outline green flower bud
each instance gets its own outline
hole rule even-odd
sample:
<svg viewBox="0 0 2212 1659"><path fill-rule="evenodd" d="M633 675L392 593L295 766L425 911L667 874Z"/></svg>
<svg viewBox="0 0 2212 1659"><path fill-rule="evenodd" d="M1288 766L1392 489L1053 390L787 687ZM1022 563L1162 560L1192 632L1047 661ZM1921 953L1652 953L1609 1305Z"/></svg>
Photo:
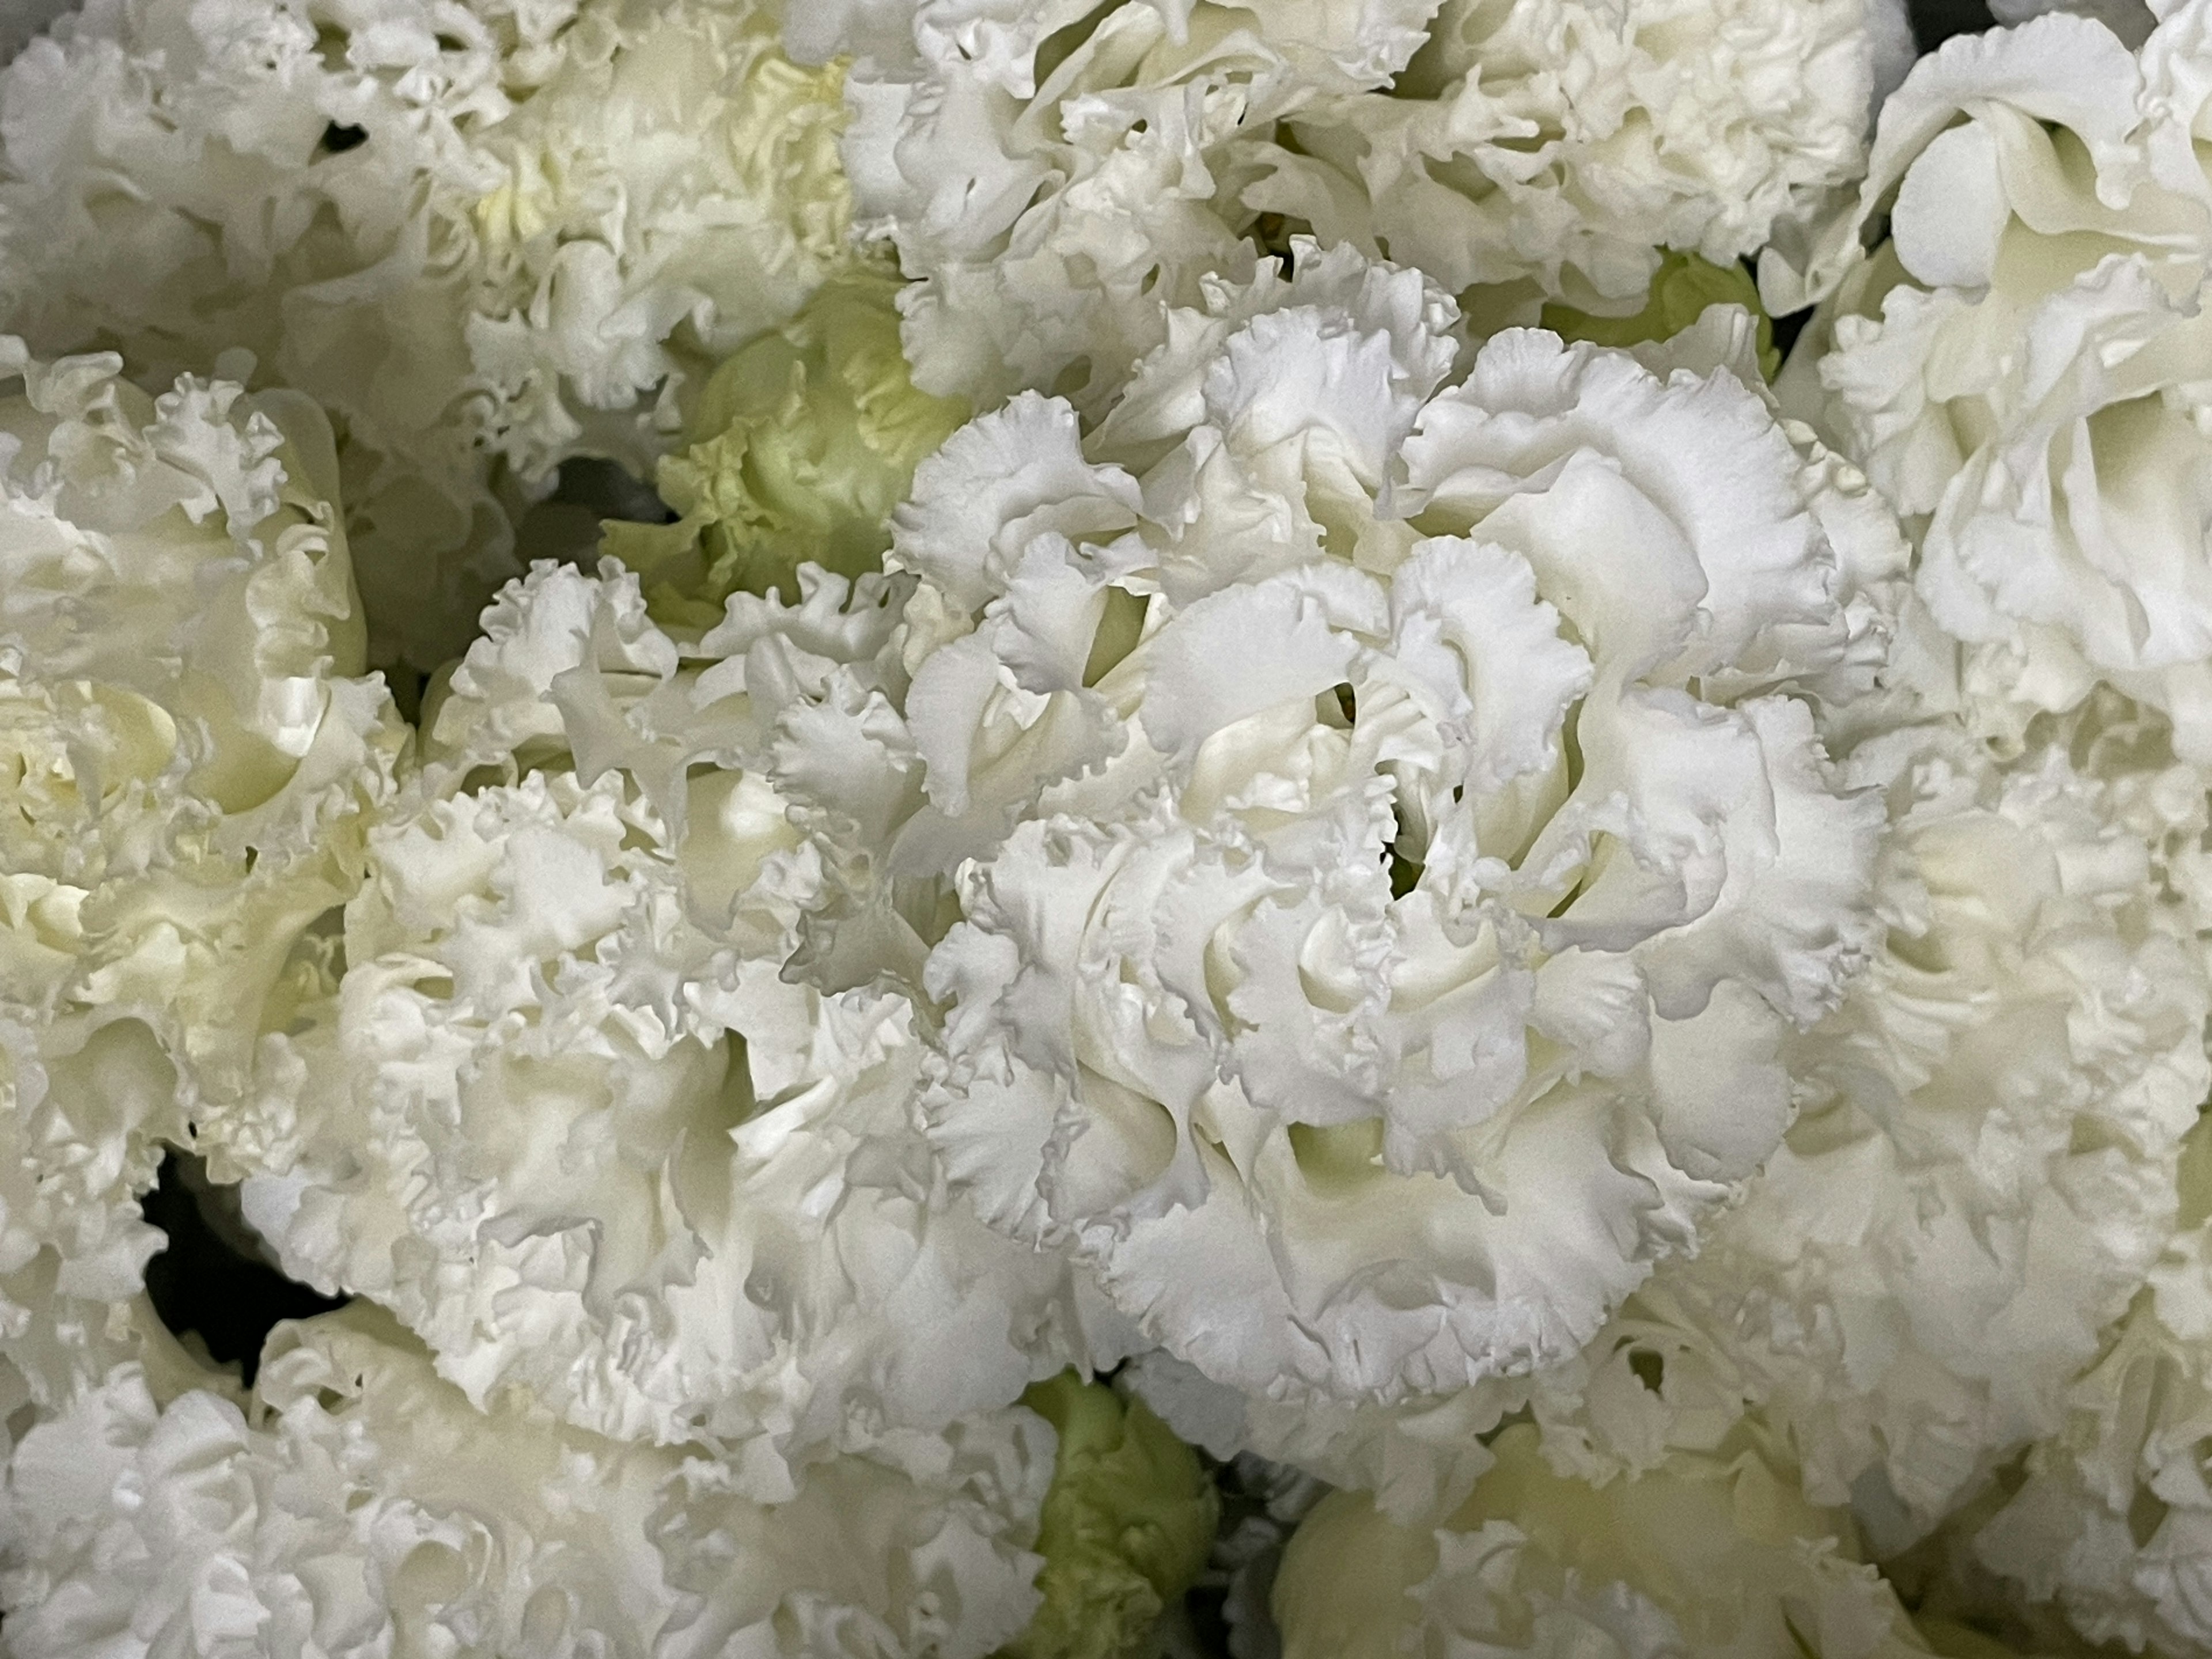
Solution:
<svg viewBox="0 0 2212 1659"><path fill-rule="evenodd" d="M1060 1437L1057 1460L1036 1547L1046 1560L1036 1582L1045 1600L1026 1631L1001 1651L1000 1659L1120 1659L1138 1654L1162 1611L1181 1598L1206 1563L1218 1520L1218 1494L1194 1452L1177 1439L1141 1401L1124 1400L1108 1386L1084 1382L1072 1370L1030 1388L1022 1402L1050 1421Z"/></svg>

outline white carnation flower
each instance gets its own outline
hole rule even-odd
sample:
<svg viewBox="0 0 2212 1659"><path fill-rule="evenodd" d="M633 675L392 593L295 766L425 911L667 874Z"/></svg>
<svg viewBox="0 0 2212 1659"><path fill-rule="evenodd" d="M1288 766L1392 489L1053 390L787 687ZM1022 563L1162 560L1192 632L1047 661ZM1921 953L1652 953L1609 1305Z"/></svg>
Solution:
<svg viewBox="0 0 2212 1659"><path fill-rule="evenodd" d="M364 812L389 792L403 735L380 682L362 677L362 627L342 527L328 425L304 398L184 379L157 399L125 381L112 356L40 362L0 339L0 1347L53 1381L57 1331L97 1344L102 1317L83 1306L131 1297L160 1238L137 1211L167 1140L220 1142L235 1130L261 1042L321 984L326 949L310 930L358 881Z"/></svg>
<svg viewBox="0 0 2212 1659"><path fill-rule="evenodd" d="M427 670L464 649L477 611L513 566L511 514L553 465L571 453L616 454L637 466L674 435L678 389L743 338L784 320L842 257L848 200L836 158L838 76L798 70L775 50L775 12L751 0L95 0L0 70L0 320L46 351L114 346L155 380L215 370L303 391L333 415L378 660L400 654Z"/></svg>
<svg viewBox="0 0 2212 1659"><path fill-rule="evenodd" d="M1887 939L1836 1012L1784 1049L1802 1103L1788 1134L1735 1208L1706 1224L1696 1258L1665 1261L1580 1352L1522 1378L1497 1380L1446 1400L1352 1413L1231 1398L1186 1368L1146 1357L1136 1384L1179 1431L1219 1448L1255 1447L1373 1493L1378 1508L1411 1525L1447 1514L1489 1463L1483 1440L1510 1412L1528 1411L1541 1426L1547 1459L1600 1483L1717 1447L1751 1407L1790 1439L1814 1502L1853 1505L1878 1551L1893 1555L1990 1491L1990 1482L2033 1442L2075 1443L2068 1425L2143 1285L2161 1283L2177 1216L2190 1224L2190 1178L2175 1172L2211 1078L2201 1036L2212 999L2203 957L2205 794L2195 769L2174 763L2161 724L2109 692L2024 757L2003 766L1948 721L1873 734L1842 763L1845 781L1884 790L1893 819L1877 898Z"/></svg>
<svg viewBox="0 0 2212 1659"><path fill-rule="evenodd" d="M1887 108L1860 203L1814 246L1799 286L1814 295L1842 283L1793 363L1792 393L1905 514L1921 549L1919 589L1939 623L1967 646L1966 680L1977 722L2014 743L2036 712L2073 708L2101 680L2169 715L2185 759L2212 759L2212 571L2203 554L2212 460L2204 436L2211 414L2212 179L2197 151L2208 82L2202 6L2165 4L2161 25L2138 52L2090 18L2052 13L2008 31L1953 41L1919 65ZM1892 235L1869 258L1862 253L1863 228L1886 211Z"/></svg>
<svg viewBox="0 0 2212 1659"><path fill-rule="evenodd" d="M1066 405L1030 396L969 425L920 471L892 558L926 579L907 609L905 722L884 702L829 711L850 744L874 744L876 782L847 767L848 806L795 779L794 796L831 822L895 805L868 839L876 884L831 933L941 933L943 883L955 877L963 915L928 959L927 988L946 1009L931 1132L954 1180L995 1226L1073 1250L1149 1335L1212 1379L1257 1395L1388 1399L1448 1390L1568 1353L1773 1150L1790 1109L1781 1043L1832 1005L1865 948L1880 800L1838 789L1814 738L1811 686L1858 684L1846 580L1814 507L1826 487L1754 393L1728 372L1655 374L1632 357L1528 331L1502 335L1450 386L1449 309L1419 277L1304 248L1295 279L1216 290L1085 442Z"/></svg>
<svg viewBox="0 0 2212 1659"><path fill-rule="evenodd" d="M1905 1547L1984 1486L2025 1444L2060 1432L2072 1389L2146 1280L2174 1224L2177 1158L2212 1079L2202 1036L2212 1000L2198 931L2204 795L2195 770L2160 754L2160 728L2107 692L2106 707L2008 769L1949 726L1909 729L1863 744L1844 768L1847 779L1885 788L1896 824L1881 887L1887 941L1835 1014L1789 1051L1805 1103L1787 1138L1737 1208L1710 1227L1697 1260L1664 1266L1574 1368L1547 1379L1535 1404L1552 1453L1601 1476L1709 1438L1750 1400L1790 1437L1817 1502L1853 1502L1885 1553Z"/></svg>
<svg viewBox="0 0 2212 1659"><path fill-rule="evenodd" d="M1796 225L1863 169L1872 96L1909 40L1902 6L1887 0L1698 0L1629 7L1571 0L1500 6L1453 0L1322 0L1088 5L1087 0L906 0L802 9L787 27L801 55L855 51L845 155L863 230L892 240L908 277L907 342L921 386L993 404L1026 386L1064 392L1088 411L1104 407L1138 359L1164 338L1170 308L1198 305L1206 277L1249 280L1261 242L1283 224L1428 272L1486 320L1532 322L1546 299L1620 316L1639 310L1664 246L1729 264Z"/></svg>
<svg viewBox="0 0 2212 1659"><path fill-rule="evenodd" d="M787 1650L978 1659L1022 1629L1037 1602L1032 1543L1052 1465L1052 1430L1018 1407L825 1466L785 1502L763 1507L732 1495L714 1465L512 1416L480 1414L382 1315L356 1307L276 1332L246 1407L207 1387L160 1400L138 1366L125 1366L27 1436L10 1462L0 1527L0 1586L11 1651L29 1659L108 1652L213 1658L245 1652L366 1656L397 1651L623 1656L641 1659Z"/></svg>
<svg viewBox="0 0 2212 1659"><path fill-rule="evenodd" d="M884 649L896 621L876 577L856 593L826 577L796 607L741 596L709 634L665 632L645 614L635 579L611 564L601 579L546 564L504 592L431 718L425 787L372 833L366 883L346 912L344 977L282 1054L294 1095L270 1104L293 1139L245 1185L245 1207L296 1276L382 1301L429 1343L441 1371L480 1403L518 1395L608 1436L722 1445L750 1492L781 1496L799 1463L850 1438L1000 1404L1074 1357L1066 1272L949 1205L913 1113L922 1054L905 997L878 988L827 994L778 976L820 870L766 773L779 699L831 668Z"/></svg>
<svg viewBox="0 0 2212 1659"><path fill-rule="evenodd" d="M1905 8L1881 0L1731 0L1622 6L1554 0L1501 8L1472 0L1444 0L1417 56L1386 86L1319 100L1283 119L1273 143L1238 155L1259 176L1242 199L1431 274L1449 289L1490 290L1468 304L1474 313L1532 321L1534 302L1547 298L1602 313L1632 314L1640 306L1663 246L1728 265L1774 241L1793 242L1863 170L1872 113L1914 57Z"/></svg>
<svg viewBox="0 0 2212 1659"><path fill-rule="evenodd" d="M1224 1448L1255 1447L1374 1492L1379 1508L1415 1524L1444 1513L1488 1463L1478 1437L1524 1408L1541 1425L1547 1459L1602 1481L1716 1447L1753 1404L1790 1441L1815 1502L1851 1504L1885 1555L1949 1523L1983 1565L2069 1608L2092 1640L2152 1641L2162 1652L2212 1651L2185 1620L2197 1510L2148 1539L2186 1478L2166 1468L2196 1443L2188 1394L2158 1368L2186 1350L2140 1313L2146 1281L2169 1304L2195 1218L2197 1179L2176 1169L2212 1077L2205 1054L2206 798L2200 769L2174 759L2166 722L2106 690L2005 764L1949 719L1864 735L1840 766L1844 782L1883 790L1893 822L1877 898L1887 939L1837 1012L1784 1048L1802 1105L1787 1136L1735 1208L1705 1226L1696 1259L1666 1261L1580 1352L1521 1379L1492 1382L1446 1401L1350 1413L1227 1398L1186 1368L1141 1361L1138 1385L1179 1431ZM1993 1482L2033 1442L2032 1492L1979 1541ZM2148 1399L2180 1425L2147 1433L2143 1487L2103 1470L2134 1455L2137 1404ZM2068 1473L2095 1422L2096 1474ZM1948 702L1939 677L1925 700Z"/></svg>
<svg viewBox="0 0 2212 1659"><path fill-rule="evenodd" d="M779 6L759 0L560 0L572 12L561 51L531 64L526 99L479 143L498 183L471 207L477 264L466 325L472 394L490 399L479 430L525 479L537 479L567 454L617 455L641 472L677 436L678 400L743 343L787 320L846 258L851 203L836 150L844 122L840 70L803 70L777 51Z"/></svg>

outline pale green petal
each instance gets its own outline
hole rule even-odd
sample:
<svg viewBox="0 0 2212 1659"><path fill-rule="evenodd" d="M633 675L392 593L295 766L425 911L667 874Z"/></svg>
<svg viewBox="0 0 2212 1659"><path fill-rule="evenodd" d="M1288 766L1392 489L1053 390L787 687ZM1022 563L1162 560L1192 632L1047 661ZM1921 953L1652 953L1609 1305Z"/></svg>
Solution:
<svg viewBox="0 0 2212 1659"><path fill-rule="evenodd" d="M1045 1559L1036 1581L1045 1601L1020 1638L1002 1650L1002 1659L1115 1659L1137 1654L1163 1610L1181 1598L1205 1564L1218 1518L1218 1497L1200 1460L1140 1401L1125 1400L1104 1385L1085 1382L1072 1370L1027 1389L1023 1402L1050 1421L1060 1437L1057 1460L1035 1548Z"/></svg>
<svg viewBox="0 0 2212 1659"><path fill-rule="evenodd" d="M1690 252L1668 252L1653 277L1644 309L1627 317L1596 316L1557 302L1543 307L1540 323L1565 338L1621 348L1669 338L1694 325L1708 307L1731 304L1741 306L1756 319L1760 366L1770 380L1779 370L1780 355L1773 345L1771 320L1761 308L1755 283L1747 270L1739 264L1720 265Z"/></svg>
<svg viewBox="0 0 2212 1659"><path fill-rule="evenodd" d="M890 544L890 511L907 492L915 470L967 416L966 405L915 391L900 347L896 276L882 269L861 268L830 282L787 326L757 338L724 362L704 389L689 426L687 448L661 461L657 479L663 498L682 516L668 526L610 523L603 549L641 572L657 613L672 618L693 610L711 623L729 592L778 591L795 599L797 568L808 562L848 577L876 570Z"/></svg>

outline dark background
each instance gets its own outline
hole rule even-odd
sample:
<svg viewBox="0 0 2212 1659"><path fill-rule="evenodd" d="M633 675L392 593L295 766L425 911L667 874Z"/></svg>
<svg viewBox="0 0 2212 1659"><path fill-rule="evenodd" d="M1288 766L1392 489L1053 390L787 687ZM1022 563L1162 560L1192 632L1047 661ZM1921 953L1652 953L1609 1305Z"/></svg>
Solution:
<svg viewBox="0 0 2212 1659"><path fill-rule="evenodd" d="M1917 43L1923 53L1953 34L1984 29L1991 27L1992 19L1983 0L1911 0L1910 9Z"/></svg>

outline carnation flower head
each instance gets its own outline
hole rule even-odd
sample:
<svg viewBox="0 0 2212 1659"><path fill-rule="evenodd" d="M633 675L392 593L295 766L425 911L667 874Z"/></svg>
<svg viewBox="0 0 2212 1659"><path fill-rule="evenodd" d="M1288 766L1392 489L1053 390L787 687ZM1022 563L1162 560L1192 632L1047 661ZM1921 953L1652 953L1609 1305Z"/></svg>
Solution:
<svg viewBox="0 0 2212 1659"><path fill-rule="evenodd" d="M2106 690L2074 716L2039 723L2027 753L2005 763L1928 704L1944 702L1941 683L1925 684L1920 719L1874 727L1836 756L1846 785L1879 789L1892 814L1875 893L1886 936L1836 1012L1784 1046L1799 1106L1784 1140L1734 1207L1706 1224L1695 1256L1664 1261L1580 1351L1524 1376L1381 1411L1322 1411L1227 1398L1192 1370L1146 1356L1132 1380L1171 1424L1219 1452L1249 1447L1367 1491L1393 1519L1419 1526L1449 1512L1489 1464L1484 1441L1513 1413L1533 1417L1553 1465L1601 1483L1716 1447L1751 1410L1787 1437L1814 1502L1852 1505L1879 1555L1907 1550L1978 1504L2032 1444L2070 1439L2078 1392L2189 1213L2186 1143L2211 1079L2205 1056L2203 787L2197 769L2174 761L2163 720Z"/></svg>
<svg viewBox="0 0 2212 1659"><path fill-rule="evenodd" d="M1207 278L1249 281L1262 252L1300 232L1426 271L1488 324L1532 323L1547 300L1615 317L1640 310L1665 247L1728 265L1797 225L1863 168L1872 96L1911 53L1902 7L1880 0L1768 0L1625 7L1571 0L1504 6L1458 0L1167 4L900 0L809 8L786 26L799 56L854 52L845 154L862 231L892 241L915 287L901 300L918 385L989 405L1025 387L1065 393L1088 414L1107 407L1139 359L1164 339L1171 309L1200 305Z"/></svg>
<svg viewBox="0 0 2212 1659"><path fill-rule="evenodd" d="M1773 1149L1790 1108L1778 1045L1832 1005L1863 952L1880 803L1837 788L1814 734L1814 699L1861 690L1862 612L1821 516L1822 483L1755 393L1729 371L1655 373L1631 355L1510 331L1454 380L1450 306L1417 275L1302 247L1296 276L1217 287L1086 440L1066 404L1029 395L967 427L920 469L891 557L924 581L906 606L904 721L855 688L822 699L824 746L875 762L792 782L802 820L871 825L866 872L807 918L817 969L904 936L944 1013L941 1071L927 1099L933 1139L957 1186L996 1227L1073 1252L1146 1334L1216 1380L1257 1395L1385 1399L1447 1391L1568 1352Z"/></svg>
<svg viewBox="0 0 2212 1659"><path fill-rule="evenodd" d="M466 327L471 380L486 440L526 479L538 479L566 454L611 454L641 471L672 439L684 408L718 362L793 315L824 280L847 265L851 201L836 150L843 120L841 69L803 69L777 50L780 6L754 0L561 0L552 18L532 20L558 47L529 56L527 97L480 145L498 173L492 188L469 204L480 263Z"/></svg>
<svg viewBox="0 0 2212 1659"><path fill-rule="evenodd" d="M110 355L40 362L9 337L0 341L0 1267L9 1352L58 1389L58 1332L97 1346L103 1316L87 1308L132 1297L160 1238L137 1211L167 1140L219 1146L238 1131L260 1042L323 984L326 951L314 927L359 879L364 818L392 791L403 734L380 682L362 676L362 639L326 422L306 399L185 378L156 399L128 382Z"/></svg>
<svg viewBox="0 0 2212 1659"><path fill-rule="evenodd" d="M868 664L896 626L880 574L859 586L811 571L798 604L737 595L713 630L661 627L647 616L637 579L609 562L599 577L542 563L486 612L483 636L429 704L423 778L370 836L365 884L345 914L343 976L278 1044L295 1089L244 1193L245 1209L296 1277L382 1302L429 1344L441 1370L481 1404L523 1403L607 1436L717 1445L749 1492L780 1498L805 1463L851 1440L1002 1404L1081 1353L1066 1271L950 1206L912 1115L922 1054L908 1000L885 988L826 994L781 977L799 912L823 880L817 855L788 819L772 768L781 704L834 667Z"/></svg>
<svg viewBox="0 0 2212 1659"><path fill-rule="evenodd" d="M1021 1630L1037 1603L1031 1542L1052 1466L1053 1434L1033 1413L1014 1407L834 1462L781 1503L761 1505L735 1494L714 1463L512 1414L480 1413L386 1315L359 1304L273 1333L252 1399L239 1402L213 1376L185 1391L158 1390L141 1366L122 1366L28 1435L11 1461L0 1529L0 1589L13 1652L44 1659L125 1645L207 1659L242 1650L360 1655L393 1651L698 1656L781 1647L981 1659Z"/></svg>
<svg viewBox="0 0 2212 1659"><path fill-rule="evenodd" d="M1824 722L1844 787L1880 791L1891 817L1875 897L1885 933L1836 1012L1784 1045L1798 1115L1739 1205L1703 1228L1696 1257L1665 1261L1582 1350L1520 1379L1497 1380L1451 1399L1357 1413L1225 1397L1193 1370L1147 1357L1135 1384L1179 1430L1218 1451L1249 1446L1375 1492L1377 1506L1413 1526L1434 1520L1488 1464L1482 1441L1513 1411L1533 1415L1553 1465L1605 1482L1713 1449L1751 1409L1787 1437L1814 1502L1851 1505L1884 1557L1917 1545L1940 1525L1982 1572L2009 1578L2024 1601L2067 1609L2087 1638L2193 1653L2204 1641L2190 1616L2199 1505L2176 1498L2197 1478L2185 1344L2140 1310L2154 1290L2164 1308L2182 1291L2199 1212L2187 1147L2208 1089L2204 779L2175 755L2168 721L2106 687L2068 714L2029 722L2022 753L2001 757L1960 721L1954 650L1908 600L1891 672L1913 678L1900 722L1849 703Z"/></svg>
<svg viewBox="0 0 2212 1659"><path fill-rule="evenodd" d="M2201 1034L2212 1002L2202 949L2203 787L2194 769L2174 763L2161 722L2108 691L2079 715L2038 728L2040 743L2005 764L1947 720L1873 735L1842 759L1847 781L1882 789L1893 817L1876 901L1889 927L1881 949L1836 1012L1787 1050L1802 1103L1787 1136L1736 1208L1709 1227L1696 1260L1667 1262L1577 1359L1536 1380L1533 1406L1553 1458L1600 1480L1651 1464L1674 1447L1702 1448L1753 1403L1792 1443L1815 1501L1852 1504L1884 1555L1911 1547L2034 1442L2062 1432L2070 1393L2151 1273L2175 1223L2177 1162L2211 1080Z"/></svg>
<svg viewBox="0 0 2212 1659"><path fill-rule="evenodd" d="M514 567L512 518L567 455L609 454L642 471L681 423L680 395L738 343L787 317L843 256L847 204L835 143L842 119L836 74L799 70L776 52L775 11L751 0L94 0L0 70L0 320L45 352L114 347L153 385L187 371L286 386L315 398L332 417L376 659L433 670L465 647L477 611Z"/></svg>
<svg viewBox="0 0 2212 1659"><path fill-rule="evenodd" d="M2093 18L2053 13L1989 35L1956 40L1920 64L1887 108L1857 208L1829 225L1790 283L1812 298L1833 290L1792 363L1790 399L1869 472L1905 514L1920 549L1919 589L1937 621L1964 644L1970 719L2014 746L2036 714L2075 708L2100 681L2168 715L2185 759L2212 758L2212 582L2202 548L2207 491L2207 282L2212 272L2212 179L2197 153L2206 115L2203 8L2169 3L2138 51ZM1886 212L1891 235L1867 253L1864 229Z"/></svg>

